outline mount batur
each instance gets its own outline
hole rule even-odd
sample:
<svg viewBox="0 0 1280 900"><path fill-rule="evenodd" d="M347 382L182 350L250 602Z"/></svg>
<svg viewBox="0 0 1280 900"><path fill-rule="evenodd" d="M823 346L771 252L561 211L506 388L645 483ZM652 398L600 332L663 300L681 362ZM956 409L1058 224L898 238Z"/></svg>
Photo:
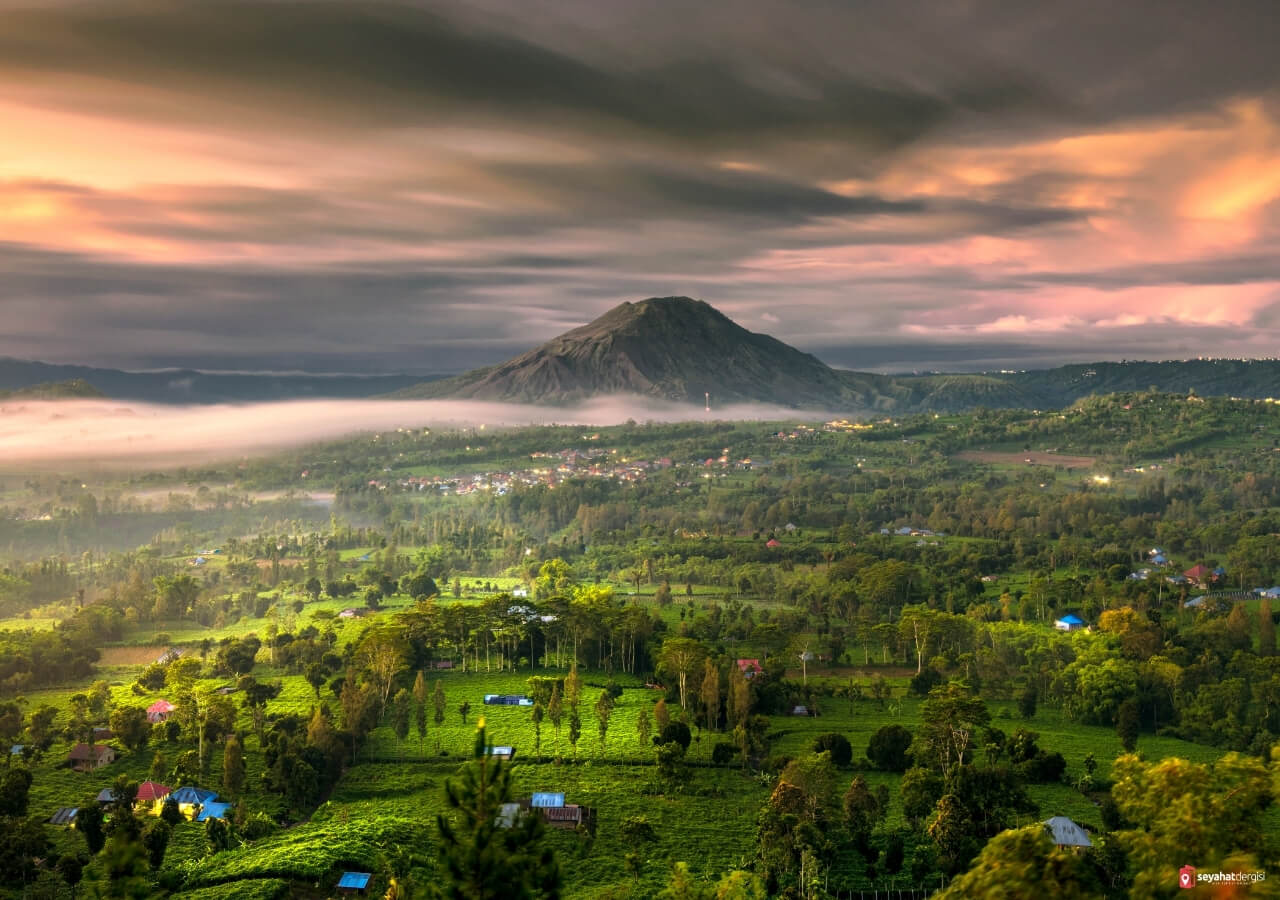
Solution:
<svg viewBox="0 0 1280 900"><path fill-rule="evenodd" d="M833 369L816 358L769 336L748 331L705 302L679 296L623 303L588 324L572 330L504 363L400 390L395 396L407 398L448 398L556 405L574 404L594 397L623 394L701 405L709 392L715 405L754 403L835 411L956 411L975 408L1048 408L1067 405L1089 394L1148 389L1246 397L1274 396L1280 392L1280 361L1200 360L1169 362L1101 363L997 375L890 376Z"/></svg>

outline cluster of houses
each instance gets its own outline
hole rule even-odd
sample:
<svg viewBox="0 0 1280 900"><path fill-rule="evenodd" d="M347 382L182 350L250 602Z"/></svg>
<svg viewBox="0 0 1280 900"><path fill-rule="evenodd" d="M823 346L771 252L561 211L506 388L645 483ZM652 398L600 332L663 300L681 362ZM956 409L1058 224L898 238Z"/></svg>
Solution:
<svg viewBox="0 0 1280 900"><path fill-rule="evenodd" d="M549 827L572 830L583 828L594 834L596 823L596 811L590 807L567 802L563 792L534 792L530 798L502 805L497 819L499 827L512 828L529 815L538 815Z"/></svg>
<svg viewBox="0 0 1280 900"><path fill-rule="evenodd" d="M947 536L942 532L938 532L925 528L920 528L909 526L902 526L896 529L885 527L879 530L880 535L885 536L896 536L924 538L944 538Z"/></svg>
<svg viewBox="0 0 1280 900"><path fill-rule="evenodd" d="M218 792L194 786L184 786L174 790L160 783L148 780L139 784L134 804L135 811L158 816L167 802L174 802L183 816L192 821L203 822L213 818L225 819L231 807L230 803L218 801ZM48 820L51 825L74 826L79 809L75 807L65 807L57 810ZM114 788L105 788L97 795L97 802L108 809L119 802Z"/></svg>
<svg viewBox="0 0 1280 900"><path fill-rule="evenodd" d="M449 476L408 476L393 481L377 479L368 481L368 487L384 490L394 487L402 491L417 492L435 491L442 494L466 495L478 492L491 492L500 496L509 492L514 486L555 485L568 478L601 478L624 482L641 481L649 472L673 467L673 461L668 457L651 460L616 459L616 451L587 453L569 449L556 452L534 452L532 458L549 460L548 465L513 471L499 471Z"/></svg>

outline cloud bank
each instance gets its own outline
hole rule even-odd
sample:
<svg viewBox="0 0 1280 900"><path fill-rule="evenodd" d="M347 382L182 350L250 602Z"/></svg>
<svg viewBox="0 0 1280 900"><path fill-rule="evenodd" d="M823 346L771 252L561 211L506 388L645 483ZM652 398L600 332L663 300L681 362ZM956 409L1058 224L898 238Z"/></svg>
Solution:
<svg viewBox="0 0 1280 900"><path fill-rule="evenodd" d="M27 468L84 465L109 468L158 467L227 460L367 432L428 428L570 424L603 426L635 421L766 420L795 420L796 411L762 405L732 405L709 414L699 407L626 397L604 398L569 408L461 401L297 401L243 405L184 406L133 404L95 400L42 401L0 404L0 466Z"/></svg>

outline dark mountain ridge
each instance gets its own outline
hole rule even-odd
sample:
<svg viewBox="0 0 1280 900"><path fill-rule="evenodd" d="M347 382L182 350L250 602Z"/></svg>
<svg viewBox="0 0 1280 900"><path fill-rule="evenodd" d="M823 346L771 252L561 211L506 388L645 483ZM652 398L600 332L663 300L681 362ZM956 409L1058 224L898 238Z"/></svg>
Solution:
<svg viewBox="0 0 1280 900"><path fill-rule="evenodd" d="M1090 394L1149 389L1247 397L1280 395L1280 361L1205 360L1161 363L1098 363L1013 373L888 376L837 369L772 337L748 331L705 302L684 297L665 297L621 304L591 322L567 332L504 363L402 390L397 397L469 399L564 406L600 396L627 395L701 405L709 393L713 408L736 403L764 403L794 408L846 412L958 411L976 408L1058 408Z"/></svg>

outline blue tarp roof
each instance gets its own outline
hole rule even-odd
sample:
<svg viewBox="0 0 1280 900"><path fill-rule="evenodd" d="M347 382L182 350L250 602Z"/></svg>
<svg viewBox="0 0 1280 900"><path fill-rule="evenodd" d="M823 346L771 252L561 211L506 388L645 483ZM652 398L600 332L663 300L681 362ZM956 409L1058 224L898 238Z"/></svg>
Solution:
<svg viewBox="0 0 1280 900"><path fill-rule="evenodd" d="M173 792L172 796L178 804L203 804L218 797L218 792L191 786L184 786Z"/></svg>
<svg viewBox="0 0 1280 900"><path fill-rule="evenodd" d="M337 887L341 889L364 890L368 885L371 880L371 873L348 872L344 872L339 880Z"/></svg>
<svg viewBox="0 0 1280 900"><path fill-rule="evenodd" d="M565 806L565 797L564 793L547 792L540 792L532 794L531 806L535 808L558 808Z"/></svg>
<svg viewBox="0 0 1280 900"><path fill-rule="evenodd" d="M195 821L202 822L212 818L225 819L227 811L231 808L231 803L210 801L203 805L202 809Z"/></svg>
<svg viewBox="0 0 1280 900"><path fill-rule="evenodd" d="M1069 614L1062 617L1059 621L1069 624L1083 624L1082 620L1074 615Z"/></svg>

